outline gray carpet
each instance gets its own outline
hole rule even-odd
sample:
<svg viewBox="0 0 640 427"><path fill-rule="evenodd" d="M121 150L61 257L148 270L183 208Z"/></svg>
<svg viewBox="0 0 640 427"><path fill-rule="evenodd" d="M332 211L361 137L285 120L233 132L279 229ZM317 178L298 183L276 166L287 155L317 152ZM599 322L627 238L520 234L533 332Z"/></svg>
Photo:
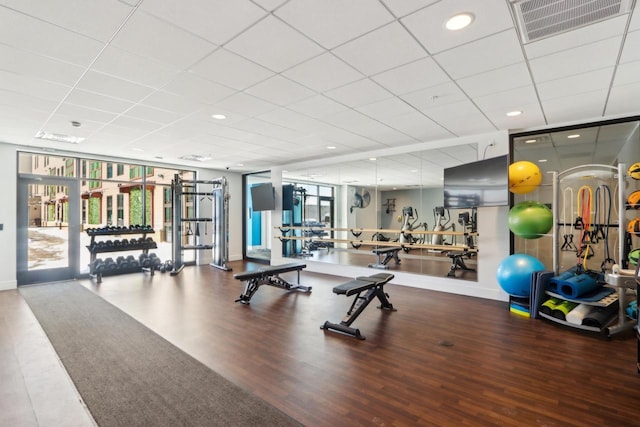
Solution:
<svg viewBox="0 0 640 427"><path fill-rule="evenodd" d="M131 317L78 283L71 282L22 287L20 291L44 329L70 376L99 426L301 426L298 422L271 405L235 385L176 347Z"/></svg>

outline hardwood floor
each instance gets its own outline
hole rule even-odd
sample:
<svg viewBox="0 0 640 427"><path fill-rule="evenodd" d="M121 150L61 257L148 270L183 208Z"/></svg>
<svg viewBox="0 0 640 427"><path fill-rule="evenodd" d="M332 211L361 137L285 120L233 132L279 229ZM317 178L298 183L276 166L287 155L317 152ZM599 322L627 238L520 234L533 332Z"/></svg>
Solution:
<svg viewBox="0 0 640 427"><path fill-rule="evenodd" d="M107 277L100 285L88 281L82 283L233 382L263 398L308 426L442 426L457 425L542 426L637 426L640 415L640 376L636 371L636 343L633 333L608 339L562 328L542 320L532 320L509 313L506 303L392 285L384 286L397 312L378 311L372 303L354 323L366 337L364 341L318 328L326 320L339 321L345 314L352 300L332 293L332 287L348 279L303 271L301 283L314 287L310 294L262 286L247 306L234 302L244 287L232 274L257 266L232 261L233 272L226 272L206 266L185 268L177 277L159 273L152 277L139 274ZM295 281L295 273L283 276Z"/></svg>

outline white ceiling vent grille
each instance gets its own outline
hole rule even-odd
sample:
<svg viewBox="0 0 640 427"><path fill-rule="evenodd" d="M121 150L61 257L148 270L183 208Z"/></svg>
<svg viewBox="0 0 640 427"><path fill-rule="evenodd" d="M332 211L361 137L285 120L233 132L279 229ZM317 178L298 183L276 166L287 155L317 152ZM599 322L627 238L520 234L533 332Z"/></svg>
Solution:
<svg viewBox="0 0 640 427"><path fill-rule="evenodd" d="M532 42L544 38L562 33L597 22L630 12L634 0L524 0L520 1L514 0L512 5L524 43Z"/></svg>

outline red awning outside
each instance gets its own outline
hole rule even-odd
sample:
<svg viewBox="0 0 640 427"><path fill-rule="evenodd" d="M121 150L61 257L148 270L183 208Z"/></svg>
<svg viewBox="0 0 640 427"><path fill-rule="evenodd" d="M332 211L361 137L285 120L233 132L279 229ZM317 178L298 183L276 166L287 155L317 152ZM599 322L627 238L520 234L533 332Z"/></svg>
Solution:
<svg viewBox="0 0 640 427"><path fill-rule="evenodd" d="M132 188L133 189L141 189L143 185L142 183L127 183L125 184L119 184L119 192L129 194ZM146 188L152 190L153 190L155 186L155 182L147 182L146 184Z"/></svg>

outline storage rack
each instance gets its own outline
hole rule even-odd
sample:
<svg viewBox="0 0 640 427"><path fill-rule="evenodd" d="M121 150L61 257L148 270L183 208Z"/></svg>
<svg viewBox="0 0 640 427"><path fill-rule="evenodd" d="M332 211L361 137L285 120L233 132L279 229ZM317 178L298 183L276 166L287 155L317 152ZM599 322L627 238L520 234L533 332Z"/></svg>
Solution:
<svg viewBox="0 0 640 427"><path fill-rule="evenodd" d="M172 245L173 270L170 271L171 275L178 275L186 265L183 260L183 251L188 250L200 251L202 250L211 251L212 261L209 265L227 271L232 269L227 266L228 258L228 203L229 197L226 178L222 177L210 180L184 180L179 174L175 174L172 183L172 198L173 206L172 229ZM183 225L187 224L189 231L194 223L197 227L200 223L211 224L211 232L212 238L211 243L200 243L200 236L192 234L194 239L193 245L183 241ZM211 216L197 216L201 213L199 207L199 197L207 197L211 199ZM185 197L193 197L193 206L196 217L184 217L183 210L186 201Z"/></svg>
<svg viewBox="0 0 640 427"><path fill-rule="evenodd" d="M102 253L110 253L141 250L143 254L148 254L150 249L157 249L157 243L152 240L148 240L147 235L155 232L150 226L133 226L127 227L120 227L110 226L102 228L90 228L85 231L91 237L90 244L86 246L90 253L89 274L96 279L97 283L102 283L102 275L124 274L134 272L147 271L154 275L154 268L146 269L140 266L116 269L96 272L96 264L97 254ZM142 241L131 242L122 240L111 241L110 244L105 244L109 241L96 241L96 237L113 236L121 236L124 235L142 235Z"/></svg>

